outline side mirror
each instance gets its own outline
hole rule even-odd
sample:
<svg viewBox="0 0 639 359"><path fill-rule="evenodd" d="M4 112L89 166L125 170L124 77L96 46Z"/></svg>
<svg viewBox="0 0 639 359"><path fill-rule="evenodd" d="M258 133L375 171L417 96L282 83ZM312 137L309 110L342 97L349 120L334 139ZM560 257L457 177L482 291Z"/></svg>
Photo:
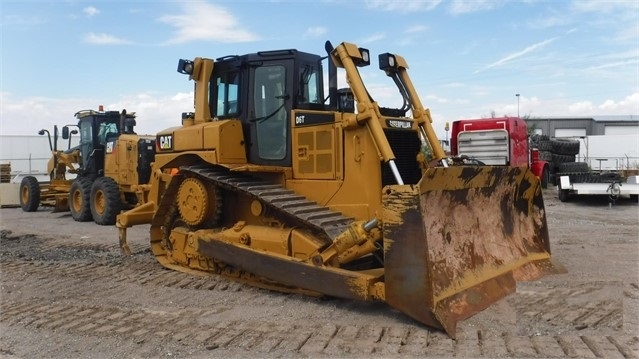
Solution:
<svg viewBox="0 0 639 359"><path fill-rule="evenodd" d="M64 126L62 129L62 138L66 140L67 139L69 139L69 130L68 126Z"/></svg>

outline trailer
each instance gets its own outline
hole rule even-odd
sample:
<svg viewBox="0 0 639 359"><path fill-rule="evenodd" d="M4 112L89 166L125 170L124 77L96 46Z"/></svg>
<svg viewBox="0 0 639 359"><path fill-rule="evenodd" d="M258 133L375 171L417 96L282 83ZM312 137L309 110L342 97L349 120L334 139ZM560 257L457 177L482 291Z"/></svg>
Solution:
<svg viewBox="0 0 639 359"><path fill-rule="evenodd" d="M628 176L625 180L614 172L597 175L599 179L586 182L577 182L575 178L567 174L563 174L559 176L559 183L557 187L558 198L563 202L568 201L572 196L593 195L608 195L612 202L616 201L619 197L629 197L635 201L639 200L639 175Z"/></svg>

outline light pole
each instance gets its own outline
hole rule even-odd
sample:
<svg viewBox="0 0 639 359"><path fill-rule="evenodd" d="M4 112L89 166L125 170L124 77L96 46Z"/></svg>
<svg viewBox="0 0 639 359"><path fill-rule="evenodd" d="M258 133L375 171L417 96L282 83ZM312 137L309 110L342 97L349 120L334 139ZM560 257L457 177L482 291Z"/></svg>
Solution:
<svg viewBox="0 0 639 359"><path fill-rule="evenodd" d="M520 94L518 93L516 94L517 100L517 114L519 118L520 113L519 108L520 108L519 104L520 104L519 98L520 100Z"/></svg>
<svg viewBox="0 0 639 359"><path fill-rule="evenodd" d="M445 142L447 147L450 149L450 143L448 137L448 132L450 128L449 126L449 122L446 122L445 125L446 138L446 142Z"/></svg>

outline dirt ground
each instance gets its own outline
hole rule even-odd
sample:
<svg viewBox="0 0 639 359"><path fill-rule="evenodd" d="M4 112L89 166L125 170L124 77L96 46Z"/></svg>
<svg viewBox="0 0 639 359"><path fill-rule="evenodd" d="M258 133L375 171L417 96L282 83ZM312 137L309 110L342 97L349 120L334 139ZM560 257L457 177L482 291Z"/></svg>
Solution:
<svg viewBox="0 0 639 359"><path fill-rule="evenodd" d="M459 323L457 341L415 322L384 304L283 294L255 288L217 277L199 277L163 269L147 249L148 226L137 226L128 232L134 255L125 258L119 251L116 228L74 222L68 213L52 213L45 207L34 213L24 213L18 208L0 208L0 358L199 358L222 357L280 358L463 357L543 358L556 357L601 358L639 358L639 205L629 199L621 199L611 207L606 197L581 197L566 203L557 201L555 190L547 189L544 194L553 255L569 272L550 276L534 282L519 283L516 292L475 316Z"/></svg>

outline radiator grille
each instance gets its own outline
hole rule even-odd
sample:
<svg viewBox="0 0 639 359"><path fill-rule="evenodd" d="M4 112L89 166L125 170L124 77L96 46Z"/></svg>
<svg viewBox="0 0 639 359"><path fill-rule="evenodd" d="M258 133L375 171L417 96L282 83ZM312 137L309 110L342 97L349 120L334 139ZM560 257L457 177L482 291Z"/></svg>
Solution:
<svg viewBox="0 0 639 359"><path fill-rule="evenodd" d="M416 184L421 178L422 172L416 158L420 150L422 144L417 131L407 130L385 129L384 131L393 152L396 158L395 162L399 172L405 184ZM382 163L382 186L397 184L395 178L389 165Z"/></svg>

